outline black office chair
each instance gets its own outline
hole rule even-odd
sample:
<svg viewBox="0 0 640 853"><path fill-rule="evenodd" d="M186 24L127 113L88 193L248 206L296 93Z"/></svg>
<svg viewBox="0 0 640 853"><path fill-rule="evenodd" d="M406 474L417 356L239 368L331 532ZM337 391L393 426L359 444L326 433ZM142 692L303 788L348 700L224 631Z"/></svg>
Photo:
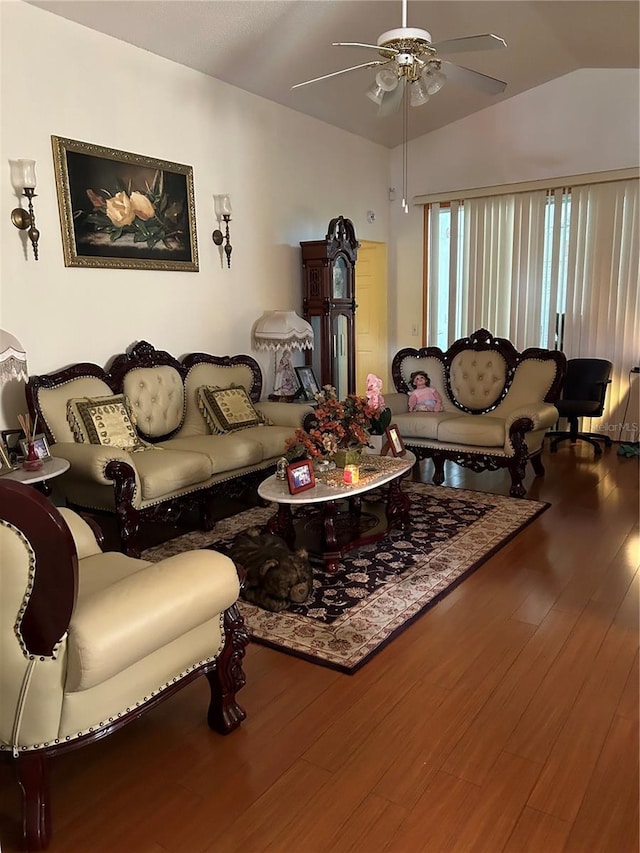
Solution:
<svg viewBox="0 0 640 853"><path fill-rule="evenodd" d="M556 452L558 444L568 438L573 444L578 440L586 441L594 447L596 457L602 453L601 441L607 448L613 444L607 433L589 433L579 432L579 417L600 417L603 413L607 386L611 381L612 362L606 360L593 358L577 358L568 360L562 396L555 404L560 416L568 419L569 431L556 431L548 433L552 440L550 447L551 452Z"/></svg>

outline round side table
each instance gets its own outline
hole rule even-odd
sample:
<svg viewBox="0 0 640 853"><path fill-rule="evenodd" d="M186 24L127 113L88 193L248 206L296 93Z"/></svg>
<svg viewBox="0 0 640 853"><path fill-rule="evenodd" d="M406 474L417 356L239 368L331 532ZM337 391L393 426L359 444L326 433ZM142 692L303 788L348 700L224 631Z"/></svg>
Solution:
<svg viewBox="0 0 640 853"><path fill-rule="evenodd" d="M34 485L47 496L51 493L51 486L45 482L62 474L69 469L70 465L69 461L65 459L54 457L44 461L42 467L36 471L29 471L21 467L1 475L5 479L13 480L28 485Z"/></svg>

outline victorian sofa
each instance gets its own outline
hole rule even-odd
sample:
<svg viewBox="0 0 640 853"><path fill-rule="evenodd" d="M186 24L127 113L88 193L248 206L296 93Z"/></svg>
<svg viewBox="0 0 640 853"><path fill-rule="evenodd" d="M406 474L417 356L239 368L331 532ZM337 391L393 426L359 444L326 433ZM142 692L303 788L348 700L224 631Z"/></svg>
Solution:
<svg viewBox="0 0 640 853"><path fill-rule="evenodd" d="M116 512L123 551L130 556L140 556L138 537L141 521L175 519L185 508L198 508L203 529L212 529L211 496L228 496L258 482L283 454L285 442L312 407L278 402L260 402L262 375L258 363L248 355L218 357L204 353L192 353L179 359L143 341L114 358L108 370L91 363L78 363L51 374L30 377L26 389L29 411L47 437L52 455L69 460L71 468L55 481L58 499L72 508Z"/></svg>
<svg viewBox="0 0 640 853"><path fill-rule="evenodd" d="M91 526L73 511L56 507L33 487L0 479L0 647L0 756L13 764L22 792L24 842L28 851L47 848L52 830L47 768L48 759L96 741L120 729L199 676L206 675L210 688L208 726L225 735L238 727L246 715L234 697L245 684L242 661L248 636L236 605L240 587L239 571L229 557L211 550L193 550L151 564L116 552L103 552Z"/></svg>
<svg viewBox="0 0 640 853"><path fill-rule="evenodd" d="M384 395L405 445L420 459L432 458L435 466L433 482L438 485L444 483L444 462L449 460L475 471L508 468L511 478L510 495L523 498L526 493L523 483L528 459L538 477L545 474L541 459L542 444L547 429L556 423L559 413L553 404L558 399L566 367L566 358L562 352L531 348L519 353L508 340L494 337L486 329L480 329L468 337L458 340L445 352L436 347L402 349L393 357L392 374L397 393ZM430 377L430 387L437 391L442 399L442 411L408 412L408 404L412 373L423 371Z"/></svg>

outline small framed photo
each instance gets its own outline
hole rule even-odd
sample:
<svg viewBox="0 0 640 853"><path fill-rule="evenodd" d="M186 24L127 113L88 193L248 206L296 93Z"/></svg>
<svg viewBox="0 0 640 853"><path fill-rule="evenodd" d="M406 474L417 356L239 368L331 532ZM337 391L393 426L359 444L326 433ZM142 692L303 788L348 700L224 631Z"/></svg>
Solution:
<svg viewBox="0 0 640 853"><path fill-rule="evenodd" d="M12 471L14 468L10 461L10 457L8 448L4 441L0 437L0 475Z"/></svg>
<svg viewBox="0 0 640 853"><path fill-rule="evenodd" d="M386 431L385 430L387 441L384 450L386 451L390 450L392 455L396 457L404 456L406 453L406 449L396 424L390 424Z"/></svg>
<svg viewBox="0 0 640 853"><path fill-rule="evenodd" d="M39 459L43 461L50 459L51 457L49 446L46 438L44 434L37 434L34 439L35 451ZM19 441L20 450L23 456L26 457L28 452L28 446L29 442L24 438Z"/></svg>
<svg viewBox="0 0 640 853"><path fill-rule="evenodd" d="M292 495L302 491L315 487L315 474L311 460L303 460L291 464L287 466L287 475L289 491Z"/></svg>
<svg viewBox="0 0 640 853"><path fill-rule="evenodd" d="M321 391L311 366L294 367L300 386L301 393L305 400L310 401L315 401L315 395Z"/></svg>

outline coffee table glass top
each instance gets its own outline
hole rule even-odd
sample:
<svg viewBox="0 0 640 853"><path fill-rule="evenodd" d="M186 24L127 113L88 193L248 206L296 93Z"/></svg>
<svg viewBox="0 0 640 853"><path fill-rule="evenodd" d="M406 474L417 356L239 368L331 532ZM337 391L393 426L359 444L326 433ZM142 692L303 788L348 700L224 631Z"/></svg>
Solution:
<svg viewBox="0 0 640 853"><path fill-rule="evenodd" d="M258 494L265 500L282 504L300 505L338 500L359 495L390 482L407 473L414 465L416 457L408 451L404 457L387 457L371 455L363 455L359 468L360 480L355 484L345 484L342 480L342 469L336 469L320 475L316 474L316 486L295 494L290 494L287 481L277 480L273 474L259 485Z"/></svg>

